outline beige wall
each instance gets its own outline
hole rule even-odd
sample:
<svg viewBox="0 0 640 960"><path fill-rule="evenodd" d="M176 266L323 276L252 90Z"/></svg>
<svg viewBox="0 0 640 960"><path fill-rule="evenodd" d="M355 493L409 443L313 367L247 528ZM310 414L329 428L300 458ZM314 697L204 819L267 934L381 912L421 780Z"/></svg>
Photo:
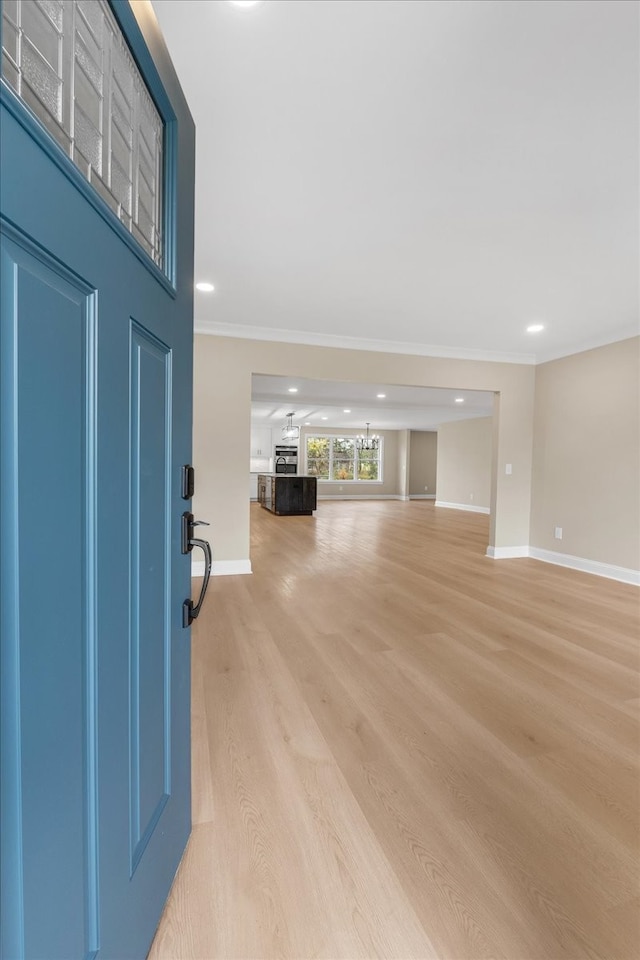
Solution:
<svg viewBox="0 0 640 960"><path fill-rule="evenodd" d="M379 431L375 431L382 439L383 460L382 483L359 482L351 482L345 483L321 481L318 485L318 497L344 497L389 496L398 494L398 479L397 472L398 450L398 437L399 431ZM305 448L307 435L357 436L360 431L323 427L302 427L300 433L300 446L301 468L306 471Z"/></svg>
<svg viewBox="0 0 640 960"><path fill-rule="evenodd" d="M409 496L428 496L436 493L437 447L437 431L410 431L410 463Z"/></svg>
<svg viewBox="0 0 640 960"><path fill-rule="evenodd" d="M493 427L492 418L488 417L442 424L438 431L437 490L437 501L478 508L490 508L491 498L492 453Z"/></svg>
<svg viewBox="0 0 640 960"><path fill-rule="evenodd" d="M249 508L246 479L250 427L251 373L258 373L333 380L488 390L500 393L499 415L495 428L494 455L497 461L513 463L513 477L504 477L504 471L495 470L490 543L498 548L529 543L530 495L533 429L534 367L525 365L435 358L197 335L195 339L194 388L194 460L197 476L194 510L198 517L211 521L211 540L216 561L246 560L249 556Z"/></svg>
<svg viewBox="0 0 640 960"><path fill-rule="evenodd" d="M617 343L540 365L536 369L535 425L531 546L636 570L640 568L639 363L639 337ZM563 527L563 540L554 539L554 527Z"/></svg>

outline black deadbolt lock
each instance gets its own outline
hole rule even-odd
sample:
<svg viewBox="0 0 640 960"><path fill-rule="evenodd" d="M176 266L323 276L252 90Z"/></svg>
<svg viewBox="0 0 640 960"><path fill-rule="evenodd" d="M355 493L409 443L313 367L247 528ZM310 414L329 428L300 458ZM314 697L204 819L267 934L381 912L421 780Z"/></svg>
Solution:
<svg viewBox="0 0 640 960"><path fill-rule="evenodd" d="M195 481L194 468L190 465L187 464L182 467L182 490L181 497L186 500L193 498L195 487Z"/></svg>

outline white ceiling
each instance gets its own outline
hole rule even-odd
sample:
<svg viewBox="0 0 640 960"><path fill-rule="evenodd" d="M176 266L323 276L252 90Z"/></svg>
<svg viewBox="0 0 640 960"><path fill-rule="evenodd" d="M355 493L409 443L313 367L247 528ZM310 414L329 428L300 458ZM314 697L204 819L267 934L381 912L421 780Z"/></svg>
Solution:
<svg viewBox="0 0 640 960"><path fill-rule="evenodd" d="M435 430L443 422L491 416L493 411L493 393L484 391L397 386L379 383L368 384L314 380L254 374L252 378L252 422L272 427L282 426L289 411L294 413L293 424L303 426L308 420L313 427L349 428L364 431L366 422L370 422L372 431L392 429ZM290 387L297 387L295 395L289 392ZM385 393L385 398L378 398L377 393ZM456 403L456 398L463 399L463 403Z"/></svg>
<svg viewBox="0 0 640 960"><path fill-rule="evenodd" d="M196 278L216 284L214 295L196 294L196 328L232 334L452 356L478 356L535 362L638 333L638 4L624 0L272 0L246 12L220 0L152 0L197 126ZM547 325L543 334L526 334L524 326L537 320Z"/></svg>

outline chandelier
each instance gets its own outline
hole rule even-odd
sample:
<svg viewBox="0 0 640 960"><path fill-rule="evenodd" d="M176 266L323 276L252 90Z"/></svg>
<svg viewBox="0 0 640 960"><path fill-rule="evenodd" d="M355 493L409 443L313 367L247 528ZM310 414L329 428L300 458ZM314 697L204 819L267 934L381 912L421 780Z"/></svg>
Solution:
<svg viewBox="0 0 640 960"><path fill-rule="evenodd" d="M296 425L293 425L292 420L295 412L291 412L285 416L287 416L287 421L282 428L282 440L298 440L300 428Z"/></svg>
<svg viewBox="0 0 640 960"><path fill-rule="evenodd" d="M358 451L376 451L379 447L379 441L380 439L378 435L370 435L369 427L371 423L367 422L366 425L366 435L359 435L356 440L357 447Z"/></svg>

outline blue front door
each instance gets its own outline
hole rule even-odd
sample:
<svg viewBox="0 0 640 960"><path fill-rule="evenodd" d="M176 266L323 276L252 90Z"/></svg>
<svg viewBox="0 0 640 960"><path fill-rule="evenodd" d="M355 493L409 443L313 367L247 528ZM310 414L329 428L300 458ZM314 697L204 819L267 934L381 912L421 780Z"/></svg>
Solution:
<svg viewBox="0 0 640 960"><path fill-rule="evenodd" d="M21 93L3 80L1 112L1 451L1 765L1 951L3 960L145 957L190 830L190 636L182 621L183 601L190 595L190 557L181 552L181 515L190 506L182 488L182 466L191 460L194 129L149 9L118 0L109 9L134 57L161 118L163 131L161 253L152 251L142 219L136 229L69 155L45 128L33 97L41 94L31 41L12 21L19 4L6 4L5 39L11 58L21 41L26 81ZM30 1L29 17L44 17L33 26L45 66L51 59L44 30L54 33L74 5ZM73 43L98 44L96 0L73 28ZM102 144L116 164L117 131L104 128ZM115 103L114 84L101 87L104 109ZM86 118L81 104L76 113L76 144Z"/></svg>

